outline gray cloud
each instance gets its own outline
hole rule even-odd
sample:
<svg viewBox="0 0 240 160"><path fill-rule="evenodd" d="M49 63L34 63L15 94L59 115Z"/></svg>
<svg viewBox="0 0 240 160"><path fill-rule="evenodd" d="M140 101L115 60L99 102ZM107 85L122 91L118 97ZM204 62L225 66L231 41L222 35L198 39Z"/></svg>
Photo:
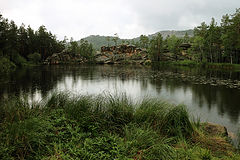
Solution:
<svg viewBox="0 0 240 160"><path fill-rule="evenodd" d="M86 36L98 34L101 35L112 35L116 32L122 38L130 38L138 36L142 34L150 34L162 30L168 30L166 29L177 30L189 29L198 25L203 21L209 22L212 17L215 17L218 22L220 21L222 15L229 13L234 13L236 8L240 6L240 0L167 0L150 0L146 1L134 0L129 1L127 0L23 0L19 1L15 0L0 0L0 10L4 17L14 20L19 26L22 22L27 25L30 25L36 30L40 25L44 25L61 39L65 36L72 37L77 40Z"/></svg>

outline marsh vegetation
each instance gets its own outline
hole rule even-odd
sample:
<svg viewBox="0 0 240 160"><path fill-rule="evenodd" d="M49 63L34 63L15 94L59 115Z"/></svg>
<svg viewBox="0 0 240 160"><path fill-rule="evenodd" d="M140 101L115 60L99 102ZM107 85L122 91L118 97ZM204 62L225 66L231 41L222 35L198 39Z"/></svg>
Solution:
<svg viewBox="0 0 240 160"><path fill-rule="evenodd" d="M214 158L218 159L236 159L240 158L236 151L227 141L222 135L209 135L205 134L199 121L192 121L186 109L183 105L176 106L152 99L146 99L139 103L134 103L124 95L75 96L61 93L56 93L47 99L37 103L30 104L22 99L14 97L6 101L1 101L0 126L0 155L1 159L210 159Z"/></svg>

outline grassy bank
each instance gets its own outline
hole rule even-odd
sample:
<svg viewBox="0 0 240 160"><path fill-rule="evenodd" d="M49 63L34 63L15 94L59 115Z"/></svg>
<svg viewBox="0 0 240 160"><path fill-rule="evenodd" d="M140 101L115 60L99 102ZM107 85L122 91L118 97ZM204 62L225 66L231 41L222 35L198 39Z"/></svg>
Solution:
<svg viewBox="0 0 240 160"><path fill-rule="evenodd" d="M195 61L188 60L185 60L181 61L174 61L158 62L153 62L153 65L162 65L179 66L195 67L199 67L213 69L217 69L234 70L240 70L240 64L221 63L199 63Z"/></svg>
<svg viewBox="0 0 240 160"><path fill-rule="evenodd" d="M46 160L69 159L171 159L239 159L240 156L234 148L226 142L225 138L220 135L213 136L205 134L199 122L191 122L187 111L184 106L180 105L176 106L154 100L145 100L138 104L133 103L125 96L88 96L70 97L65 94L54 94L47 100L40 103L29 105L26 101L15 98L1 102L0 123L0 159L42 159Z"/></svg>

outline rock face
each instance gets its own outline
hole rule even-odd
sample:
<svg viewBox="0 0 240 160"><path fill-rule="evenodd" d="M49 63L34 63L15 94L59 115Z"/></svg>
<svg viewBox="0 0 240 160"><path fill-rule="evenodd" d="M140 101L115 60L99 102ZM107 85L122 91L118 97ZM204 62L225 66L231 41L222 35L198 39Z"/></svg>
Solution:
<svg viewBox="0 0 240 160"><path fill-rule="evenodd" d="M117 64L128 63L143 64L147 59L148 61L147 51L145 50L143 50L132 45L121 45L119 46L110 46L112 47L102 46L101 48L101 52L98 52L95 56L96 63L105 64Z"/></svg>
<svg viewBox="0 0 240 160"><path fill-rule="evenodd" d="M74 64L79 63L83 63L87 62L87 60L81 56L79 55L73 55L68 52L65 50L61 51L63 52L58 53L54 53L53 55L48 57L44 62L44 64L63 64L76 63Z"/></svg>
<svg viewBox="0 0 240 160"><path fill-rule="evenodd" d="M136 46L132 45L120 45L118 46L113 46L109 47L107 46L103 46L102 45L100 53L99 51L95 53L95 62L99 64L151 64L151 61L146 49L137 48ZM67 51L68 50L63 50L63 51L59 53L55 53L47 58L44 63L45 64L70 64L72 63L77 64L84 63L88 62L88 60L80 55L78 54L72 54ZM160 55L160 61L173 61L189 59L184 53L180 53L176 55L166 50L163 54L162 52ZM183 46L183 47L187 48L188 46L187 45ZM182 51L185 52L184 48Z"/></svg>

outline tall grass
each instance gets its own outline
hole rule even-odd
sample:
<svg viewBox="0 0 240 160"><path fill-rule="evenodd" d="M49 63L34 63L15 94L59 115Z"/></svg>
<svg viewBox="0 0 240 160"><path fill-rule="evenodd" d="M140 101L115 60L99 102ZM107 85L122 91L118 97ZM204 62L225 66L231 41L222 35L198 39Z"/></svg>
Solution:
<svg viewBox="0 0 240 160"><path fill-rule="evenodd" d="M191 140L196 128L190 120L188 113L183 105L174 106L166 103L151 99L145 100L139 104L134 103L125 95L111 96L113 95L97 96L79 96L75 97L68 94L56 93L43 102L38 104L33 107L24 100L14 97L6 101L1 103L0 108L2 112L0 112L0 159L178 159L178 157L185 158L191 154L192 144ZM175 146L184 140L188 146L188 150L184 151ZM211 157L210 151L199 148L204 151L205 157ZM198 158L204 157L202 153L197 153ZM194 153L199 151L194 149Z"/></svg>
<svg viewBox="0 0 240 160"><path fill-rule="evenodd" d="M9 101L9 99L3 99L0 103L0 111L1 109L0 116L0 123L11 123L25 120L38 113L40 104L37 104L33 109L32 107L27 101L27 100L22 98L16 97L11 97Z"/></svg>

